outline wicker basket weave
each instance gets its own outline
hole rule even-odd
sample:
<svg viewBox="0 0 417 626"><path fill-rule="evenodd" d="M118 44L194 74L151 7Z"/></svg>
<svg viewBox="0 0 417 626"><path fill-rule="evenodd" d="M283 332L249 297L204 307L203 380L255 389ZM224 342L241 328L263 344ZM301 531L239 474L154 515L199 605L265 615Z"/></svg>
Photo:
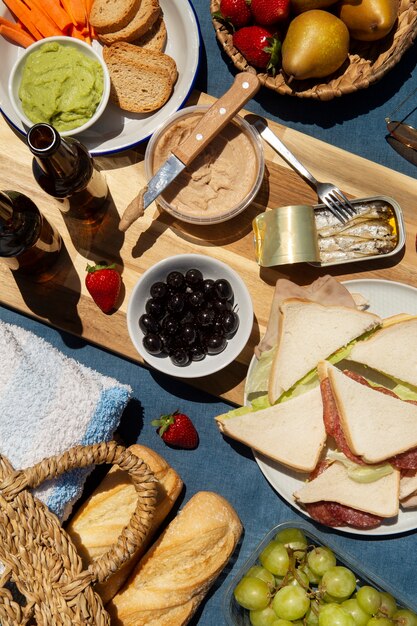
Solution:
<svg viewBox="0 0 417 626"><path fill-rule="evenodd" d="M313 79L302 81L292 81L291 85L287 84L285 75L280 71L274 76L258 71L247 63L245 59L233 45L232 40L232 33L224 23L213 17L212 20L218 40L226 53L231 59L236 68L242 71L253 71L257 73L262 84L280 94L322 100L327 100L365 88L381 79L399 61L406 50L412 45L417 33L417 0L400 0L398 19L397 24L388 36L381 40L373 42L360 42L352 39L348 59L338 72L325 79ZM219 10L219 0L211 0L211 14Z"/></svg>
<svg viewBox="0 0 417 626"><path fill-rule="evenodd" d="M150 526L155 506L156 491L155 478L145 463L123 447L112 442L86 446L78 446L61 455L44 460L31 468L14 472L5 458L0 457L0 560L6 567L0 579L0 622L2 626L102 626L110 624L110 619L93 587L94 583L104 581L126 561L143 541ZM69 536L62 528L56 516L26 488L35 488L49 478L55 477L69 470L103 463L115 464L129 473L138 494L138 501L129 523L111 549L84 569L80 558Z"/></svg>

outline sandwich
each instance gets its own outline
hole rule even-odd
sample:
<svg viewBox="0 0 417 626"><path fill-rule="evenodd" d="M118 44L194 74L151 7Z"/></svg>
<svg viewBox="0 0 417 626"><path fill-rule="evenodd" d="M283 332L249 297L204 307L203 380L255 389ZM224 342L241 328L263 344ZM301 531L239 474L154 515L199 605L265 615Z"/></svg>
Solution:
<svg viewBox="0 0 417 626"><path fill-rule="evenodd" d="M337 305L324 306L318 303L298 298L293 298L283 301L280 307L280 330L269 373L268 390L268 398L271 405L282 399L283 394L291 391L306 375L315 370L318 362L328 358L358 338L380 326L382 320L379 316L356 308Z"/></svg>
<svg viewBox="0 0 417 626"><path fill-rule="evenodd" d="M394 517L398 514L399 504L400 472L393 468L370 482L363 482L354 478L350 473L349 468L344 462L336 460L329 463L324 463L317 475L307 482L294 493L294 498L297 503L302 504L313 519L329 526L349 526L366 529L378 527L384 519Z"/></svg>
<svg viewBox="0 0 417 626"><path fill-rule="evenodd" d="M334 438L338 449L357 463L374 464L388 461L399 469L417 469L417 406L416 402L403 400L388 388L374 387L363 377L351 372L342 372L330 363L322 362L318 366L321 383L324 411L324 418L327 434Z"/></svg>
<svg viewBox="0 0 417 626"><path fill-rule="evenodd" d="M416 388L417 393L417 316L397 315L384 321L384 325L371 336L364 341L354 345L349 355L348 359L384 374L398 381Z"/></svg>
<svg viewBox="0 0 417 626"><path fill-rule="evenodd" d="M327 437L323 420L323 405L319 386L286 402L255 411L233 411L215 418L220 431L227 436L239 441L275 461L298 472L311 472L316 467L325 444Z"/></svg>

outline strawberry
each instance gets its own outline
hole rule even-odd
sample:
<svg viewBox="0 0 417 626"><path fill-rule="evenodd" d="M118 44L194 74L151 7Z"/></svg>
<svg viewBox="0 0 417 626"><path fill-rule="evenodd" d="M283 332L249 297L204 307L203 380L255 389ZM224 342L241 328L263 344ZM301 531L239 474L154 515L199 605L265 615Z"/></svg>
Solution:
<svg viewBox="0 0 417 626"><path fill-rule="evenodd" d="M273 25L284 21L289 17L290 9L290 0L251 0L251 10L255 21L258 25L267 26Z"/></svg>
<svg viewBox="0 0 417 626"><path fill-rule="evenodd" d="M121 284L121 277L119 272L115 269L115 264L107 265L102 265L86 266L87 274L85 280L86 287L94 301L103 312L107 313L114 309L116 303L120 292Z"/></svg>
<svg viewBox="0 0 417 626"><path fill-rule="evenodd" d="M256 25L246 26L236 31L233 35L233 44L241 53L245 57L249 64L259 68L270 70L274 72L280 58L280 53L281 45L279 40L274 36L270 30L264 27Z"/></svg>
<svg viewBox="0 0 417 626"><path fill-rule="evenodd" d="M188 416L178 411L171 414L163 415L158 419L152 421L151 424L157 427L157 432L165 443L172 447L187 449L193 449L197 447L199 442L198 434L192 422Z"/></svg>
<svg viewBox="0 0 417 626"><path fill-rule="evenodd" d="M220 10L212 15L217 18L223 20L231 24L235 28L240 28L248 24L251 20L252 14L247 0L220 0Z"/></svg>

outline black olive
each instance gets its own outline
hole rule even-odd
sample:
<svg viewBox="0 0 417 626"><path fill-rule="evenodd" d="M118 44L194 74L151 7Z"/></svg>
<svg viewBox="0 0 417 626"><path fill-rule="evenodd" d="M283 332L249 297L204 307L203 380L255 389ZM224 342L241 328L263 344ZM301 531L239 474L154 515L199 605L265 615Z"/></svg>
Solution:
<svg viewBox="0 0 417 626"><path fill-rule="evenodd" d="M160 327L158 321L153 317L147 313L144 313L139 319L139 327L145 334L149 332L151 333L158 334L160 331Z"/></svg>
<svg viewBox="0 0 417 626"><path fill-rule="evenodd" d="M224 350L227 344L227 342L225 338L217 334L213 334L208 338L207 343L207 350L208 354L215 355L213 354L218 354Z"/></svg>
<svg viewBox="0 0 417 626"><path fill-rule="evenodd" d="M167 275L166 281L167 285L172 289L176 291L180 291L185 290L186 286L185 277L181 272L177 271L172 271Z"/></svg>
<svg viewBox="0 0 417 626"><path fill-rule="evenodd" d="M175 350L172 354L170 354L171 361L172 361L174 365L179 366L187 366L190 361L190 357L187 352L183 349L180 348Z"/></svg>
<svg viewBox="0 0 417 626"><path fill-rule="evenodd" d="M181 339L184 346L188 348L190 346L195 342L197 336L197 332L193 324L185 324L182 326L181 335Z"/></svg>
<svg viewBox="0 0 417 626"><path fill-rule="evenodd" d="M195 288L196 286L201 284L203 280L203 275L201 271L195 268L191 268L193 269L188 270L185 275L185 280L187 284L191 287Z"/></svg>
<svg viewBox="0 0 417 626"><path fill-rule="evenodd" d="M145 311L150 315L156 319L161 319L165 314L165 307L161 300L152 298L148 299L145 305Z"/></svg>
<svg viewBox="0 0 417 626"><path fill-rule="evenodd" d="M204 303L204 296L202 291L197 290L192 292L188 294L187 300L189 305L193 308L201 308Z"/></svg>
<svg viewBox="0 0 417 626"><path fill-rule="evenodd" d="M197 314L196 319L197 324L206 327L210 325L214 322L215 314L214 310L212 309L204 308L206 309L200 309Z"/></svg>
<svg viewBox="0 0 417 626"><path fill-rule="evenodd" d="M206 355L206 351L205 350L202 346L198 344L194 344L189 348L189 352L190 358L194 361L199 361L204 359Z"/></svg>
<svg viewBox="0 0 417 626"><path fill-rule="evenodd" d="M203 293L206 300L210 300L212 298L211 297L215 296L214 281L213 279L205 279L202 284L201 286L201 290Z"/></svg>
<svg viewBox="0 0 417 626"><path fill-rule="evenodd" d="M162 352L163 346L162 342L159 336L152 333L148 333L143 339L143 345L146 351L151 354L156 355L160 354Z"/></svg>
<svg viewBox="0 0 417 626"><path fill-rule="evenodd" d="M162 323L162 327L165 335L170 336L171 336L175 335L178 331L180 326L178 320L174 317L172 315L168 315L163 319Z"/></svg>
<svg viewBox="0 0 417 626"><path fill-rule="evenodd" d="M185 293L174 293L167 301L167 307L169 311L175 314L179 314L183 312L186 302Z"/></svg>
<svg viewBox="0 0 417 626"><path fill-rule="evenodd" d="M214 284L214 288L217 295L220 299L229 300L233 300L233 291L231 286L229 282L225 279L217 279Z"/></svg>
<svg viewBox="0 0 417 626"><path fill-rule="evenodd" d="M150 289L150 294L152 298L159 299L164 299L168 292L168 289L166 283L160 281L153 283Z"/></svg>
<svg viewBox="0 0 417 626"><path fill-rule="evenodd" d="M224 332L227 338L230 338L236 331L239 325L239 318L236 312L232 311L225 311L222 317L222 323Z"/></svg>

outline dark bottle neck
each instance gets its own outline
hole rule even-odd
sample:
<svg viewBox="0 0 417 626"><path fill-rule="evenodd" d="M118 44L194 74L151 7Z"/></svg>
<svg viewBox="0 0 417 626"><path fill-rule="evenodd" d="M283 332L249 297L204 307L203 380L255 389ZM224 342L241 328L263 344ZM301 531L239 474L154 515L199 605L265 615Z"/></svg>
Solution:
<svg viewBox="0 0 417 626"><path fill-rule="evenodd" d="M40 123L30 128L27 135L27 143L29 148L34 156L34 176L43 189L55 197L66 197L82 189L88 184L93 172L93 165L92 160L86 148L77 140L73 138L62 138L54 128L48 124Z"/></svg>
<svg viewBox="0 0 417 626"><path fill-rule="evenodd" d="M35 204L26 196L18 192L12 191L0 191L0 256L16 256L35 243L39 235L42 221L41 215Z"/></svg>

